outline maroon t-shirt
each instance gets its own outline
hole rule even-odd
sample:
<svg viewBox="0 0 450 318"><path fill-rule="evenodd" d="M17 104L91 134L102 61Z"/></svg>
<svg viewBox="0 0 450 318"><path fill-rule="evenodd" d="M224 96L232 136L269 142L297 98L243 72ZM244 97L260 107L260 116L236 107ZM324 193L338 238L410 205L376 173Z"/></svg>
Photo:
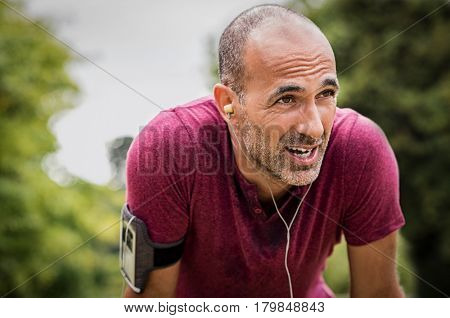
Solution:
<svg viewBox="0 0 450 318"><path fill-rule="evenodd" d="M184 238L185 242L176 292L176 297L289 297L289 286L284 264L286 228L276 212L269 215L270 208L262 205L257 196L257 187L245 179L237 167L232 150L230 134L211 97L206 97L187 104L163 111L147 124L135 139L128 153L127 166L127 202L134 214L146 222L151 240L157 243L172 243ZM405 224L399 201L399 176L395 156L383 132L373 121L348 108L337 108L330 139L318 178L314 182L291 229L291 238L288 262L295 297L334 297L333 293L324 282L322 276L326 260L343 233L348 244L361 245L380 239ZM308 186L292 187L280 210L289 223Z"/></svg>

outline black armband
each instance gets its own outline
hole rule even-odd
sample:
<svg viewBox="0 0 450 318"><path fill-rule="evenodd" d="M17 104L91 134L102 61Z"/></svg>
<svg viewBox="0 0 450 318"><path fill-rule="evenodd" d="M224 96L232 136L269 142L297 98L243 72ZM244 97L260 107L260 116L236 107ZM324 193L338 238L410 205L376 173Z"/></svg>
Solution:
<svg viewBox="0 0 450 318"><path fill-rule="evenodd" d="M166 267L175 263L181 258L184 245L184 239L168 244L161 244L153 242L149 237L146 224L140 219L133 215L126 203L122 209L121 215L120 246L120 267L121 273L127 283L134 292L139 293L144 290L149 274L152 270Z"/></svg>

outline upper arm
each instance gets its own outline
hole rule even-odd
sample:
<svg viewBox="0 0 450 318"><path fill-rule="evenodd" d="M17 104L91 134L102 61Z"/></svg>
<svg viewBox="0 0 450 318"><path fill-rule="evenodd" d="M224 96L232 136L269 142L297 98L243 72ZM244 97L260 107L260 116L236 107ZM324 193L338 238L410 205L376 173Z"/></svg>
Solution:
<svg viewBox="0 0 450 318"><path fill-rule="evenodd" d="M155 270L150 272L148 278L145 288L142 293L138 294L134 292L131 288L127 287L124 294L124 297L145 297L158 298L175 297L175 292L178 279L179 270L180 264L180 260L178 262L172 265L165 268Z"/></svg>
<svg viewBox="0 0 450 318"><path fill-rule="evenodd" d="M132 143L127 155L127 173L126 200L132 214L144 222L146 226L149 239L155 245L169 245L182 240L186 238L189 222L190 193L193 176L190 170L182 169L192 157L193 150L191 146L190 138L175 114L171 112L160 112L139 134ZM180 260L173 265L150 272L145 289L141 294L137 294L127 287L125 297L169 297L174 296L178 277Z"/></svg>
<svg viewBox="0 0 450 318"><path fill-rule="evenodd" d="M182 240L186 234L189 220L190 191L193 178L193 173L189 170L184 170L183 166L191 159L193 151L188 134L183 130L178 129L181 125L175 114L168 112L162 112L151 121L139 134L133 142L127 154L126 175L126 197L127 203L132 213L146 224L148 233L152 242L160 244L169 244Z"/></svg>
<svg viewBox="0 0 450 318"><path fill-rule="evenodd" d="M360 115L356 120L345 149L344 190L344 211L342 221L342 228L347 242L351 245L362 245L382 239L388 234L402 227L405 221L400 204L400 188L398 167L394 152L382 130L374 122Z"/></svg>
<svg viewBox="0 0 450 318"><path fill-rule="evenodd" d="M395 231L379 240L363 245L357 246L347 245L348 257L349 258L351 287L350 294L351 297L404 297L403 293L399 285L398 280L396 267L397 231Z"/></svg>
<svg viewBox="0 0 450 318"><path fill-rule="evenodd" d="M366 117L358 116L354 123L345 151L346 155L344 173L344 212L342 220L342 227L347 244L351 278L351 297L374 297L378 296L391 297L403 296L397 280L396 267L396 243L398 230L406 223L400 206L399 175L398 167L395 155L384 133L376 124Z"/></svg>

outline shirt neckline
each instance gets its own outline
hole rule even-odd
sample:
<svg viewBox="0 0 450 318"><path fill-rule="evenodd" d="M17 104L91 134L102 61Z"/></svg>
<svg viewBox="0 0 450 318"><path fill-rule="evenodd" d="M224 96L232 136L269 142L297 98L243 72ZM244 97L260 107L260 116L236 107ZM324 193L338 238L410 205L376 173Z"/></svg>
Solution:
<svg viewBox="0 0 450 318"><path fill-rule="evenodd" d="M272 214L267 214L258 198L258 189L257 185L247 180L240 170L235 159L234 152L232 145L230 133L228 126L226 126L227 132L227 143L229 148L229 152L232 158L231 159L232 169L233 173L247 200L250 205L250 211L254 217L265 222L269 222L275 219L280 219L276 212ZM294 197L301 197L301 195L304 191L305 186L293 186L290 191L289 196L278 209L283 216L284 209Z"/></svg>

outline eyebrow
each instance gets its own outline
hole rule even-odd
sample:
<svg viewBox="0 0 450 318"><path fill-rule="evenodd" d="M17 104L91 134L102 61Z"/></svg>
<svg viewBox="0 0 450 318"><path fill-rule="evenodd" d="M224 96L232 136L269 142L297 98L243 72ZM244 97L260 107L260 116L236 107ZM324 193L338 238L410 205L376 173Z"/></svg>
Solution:
<svg viewBox="0 0 450 318"><path fill-rule="evenodd" d="M268 100L268 101L272 101L274 99L278 96L283 94L287 92L300 92L305 91L305 88L297 85L285 85L277 88L270 96Z"/></svg>
<svg viewBox="0 0 450 318"><path fill-rule="evenodd" d="M337 81L337 79L333 78L327 78L323 80L321 84L321 87L329 86L333 86L335 89L339 89L339 85Z"/></svg>
<svg viewBox="0 0 450 318"><path fill-rule="evenodd" d="M287 92L302 92L306 90L304 87L296 85L291 85L287 84L289 85L284 85L277 88L270 96L268 100L270 102L274 100L277 97ZM337 90L339 90L339 85L337 79L333 78L325 78L321 83L320 89L321 88L328 86L332 86Z"/></svg>

